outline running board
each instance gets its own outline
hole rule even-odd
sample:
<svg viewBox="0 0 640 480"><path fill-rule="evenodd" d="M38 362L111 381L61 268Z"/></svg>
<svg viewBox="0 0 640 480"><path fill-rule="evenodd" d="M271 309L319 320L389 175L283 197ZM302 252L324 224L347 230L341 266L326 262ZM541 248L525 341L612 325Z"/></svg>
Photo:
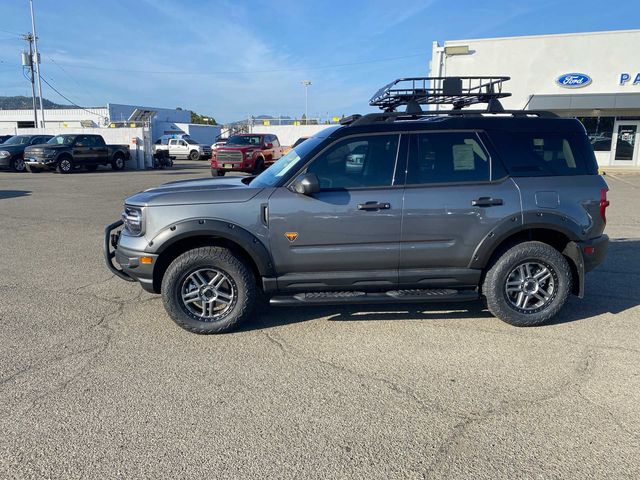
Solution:
<svg viewBox="0 0 640 480"><path fill-rule="evenodd" d="M474 290L436 289L412 289L408 290L395 290L384 292L369 292L347 291L300 293L288 296L280 295L270 298L270 305L277 306L322 305L355 304L396 303L423 302L451 302L472 301L479 298L478 293Z"/></svg>

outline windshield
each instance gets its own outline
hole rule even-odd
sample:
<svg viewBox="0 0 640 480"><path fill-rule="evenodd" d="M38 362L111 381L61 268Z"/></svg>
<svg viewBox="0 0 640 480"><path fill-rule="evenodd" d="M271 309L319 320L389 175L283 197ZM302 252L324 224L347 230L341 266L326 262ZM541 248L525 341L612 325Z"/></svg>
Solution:
<svg viewBox="0 0 640 480"><path fill-rule="evenodd" d="M3 145L23 145L28 144L31 137L30 136L18 135L19 136L14 136L5 141Z"/></svg>
<svg viewBox="0 0 640 480"><path fill-rule="evenodd" d="M267 187L276 186L283 177L298 166L308 160L308 154L326 138L312 137L303 142L291 150L272 165L266 170L250 182L252 187Z"/></svg>
<svg viewBox="0 0 640 480"><path fill-rule="evenodd" d="M226 143L227 146L251 145L255 145L257 146L261 145L261 136L257 135L234 135L229 138Z"/></svg>
<svg viewBox="0 0 640 480"><path fill-rule="evenodd" d="M47 144L67 145L71 145L74 143L75 137L76 136L62 135L58 135L48 140Z"/></svg>

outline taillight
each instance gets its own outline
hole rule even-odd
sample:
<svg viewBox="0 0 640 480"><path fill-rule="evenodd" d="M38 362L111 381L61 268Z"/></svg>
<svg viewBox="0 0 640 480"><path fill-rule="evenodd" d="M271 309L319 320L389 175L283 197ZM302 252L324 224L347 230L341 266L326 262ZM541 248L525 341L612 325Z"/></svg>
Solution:
<svg viewBox="0 0 640 480"><path fill-rule="evenodd" d="M600 191L600 215L604 223L606 223L606 209L610 204L610 203L607 199L607 195L608 189L603 187Z"/></svg>

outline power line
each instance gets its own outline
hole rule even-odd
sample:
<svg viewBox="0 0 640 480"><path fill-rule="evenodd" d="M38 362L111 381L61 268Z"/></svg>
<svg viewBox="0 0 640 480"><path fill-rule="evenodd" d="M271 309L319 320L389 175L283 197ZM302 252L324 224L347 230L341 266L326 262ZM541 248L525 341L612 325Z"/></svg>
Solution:
<svg viewBox="0 0 640 480"><path fill-rule="evenodd" d="M97 116L102 118L102 115L87 109L77 104L71 100L59 91L48 81L42 76L41 75L41 80L60 96L74 106L89 113Z"/></svg>
<svg viewBox="0 0 640 480"><path fill-rule="evenodd" d="M423 52L409 55L372 60L327 65L312 67L306 67L258 70L228 71L198 72L142 70L105 67L71 64L63 62L57 62L70 68L111 71L134 73L161 74L166 75L200 75L204 76L213 75L224 75L266 73L270 73L291 72L337 68L377 63L381 63L398 60L417 57L427 55Z"/></svg>

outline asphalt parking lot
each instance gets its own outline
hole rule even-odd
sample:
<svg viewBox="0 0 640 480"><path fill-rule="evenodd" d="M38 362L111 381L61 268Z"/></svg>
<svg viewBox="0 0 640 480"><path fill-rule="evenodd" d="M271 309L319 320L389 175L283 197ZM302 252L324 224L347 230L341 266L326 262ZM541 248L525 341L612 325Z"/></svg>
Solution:
<svg viewBox="0 0 640 480"><path fill-rule="evenodd" d="M0 173L0 478L347 478L640 478L640 175L606 176L611 189L607 233L613 238L606 263L588 277L586 299L573 298L554 324L532 329L516 329L490 316L480 303L427 306L416 305L266 309L239 332L218 336L196 336L180 329L165 315L160 298L112 276L103 264L101 248L103 226L118 218L123 197L156 184L210 174L204 163L186 163L168 171L79 173L74 175Z"/></svg>

